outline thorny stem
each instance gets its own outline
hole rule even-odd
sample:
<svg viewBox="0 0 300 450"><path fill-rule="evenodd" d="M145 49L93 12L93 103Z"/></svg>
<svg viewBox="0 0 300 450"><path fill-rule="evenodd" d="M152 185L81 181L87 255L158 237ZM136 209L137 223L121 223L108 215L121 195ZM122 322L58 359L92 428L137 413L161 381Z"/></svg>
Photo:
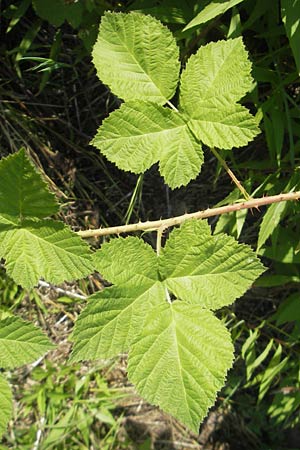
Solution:
<svg viewBox="0 0 300 450"><path fill-rule="evenodd" d="M296 200L300 199L300 191L296 192L293 192L263 197L220 207L189 213L183 215L170 218L153 221L140 222L133 224L124 225L112 227L87 230L78 231L77 233L83 238L87 238L96 237L115 234L128 233L140 231L155 231L162 227L166 229L173 226L179 225L189 219L203 219L245 209L259 208L260 206L269 205L274 203L278 203L283 201Z"/></svg>
<svg viewBox="0 0 300 450"><path fill-rule="evenodd" d="M221 156L218 152L214 147L210 147L211 151L221 164L230 177L242 194L246 200L250 200L252 198L251 197L247 192L235 175L229 167L226 162Z"/></svg>

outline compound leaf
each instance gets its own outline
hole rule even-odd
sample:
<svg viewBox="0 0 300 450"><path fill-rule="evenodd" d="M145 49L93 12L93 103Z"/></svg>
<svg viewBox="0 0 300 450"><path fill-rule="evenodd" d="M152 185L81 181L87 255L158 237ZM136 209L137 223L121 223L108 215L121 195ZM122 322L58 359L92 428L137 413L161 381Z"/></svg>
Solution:
<svg viewBox="0 0 300 450"><path fill-rule="evenodd" d="M12 393L10 387L8 383L2 375L0 373L0 403L1 407L0 412L0 438L1 438L6 429L8 422L12 416L13 407L12 402Z"/></svg>
<svg viewBox="0 0 300 450"><path fill-rule="evenodd" d="M28 288L36 285L40 277L54 283L59 283L65 281L69 281L84 277L93 271L89 247L78 236L62 223L48 219L37 221L23 221L21 225L15 225L7 220L0 217L0 256L6 260L6 268L8 275L12 277L16 283Z"/></svg>
<svg viewBox="0 0 300 450"><path fill-rule="evenodd" d="M232 237L222 235L212 236L207 222L192 220L186 222L178 229L172 231L165 247L158 257L148 245L134 238L117 239L103 245L94 258L96 267L106 277L117 284L93 296L75 324L73 338L75 342L72 360L109 358L129 349L129 377L137 386L138 392L149 401L159 406L196 431L200 420L205 416L209 407L214 403L217 391L222 387L226 373L232 364L233 352L229 333L209 309L215 309L231 303L237 297L243 294L263 271L263 267L249 246L238 244Z"/></svg>
<svg viewBox="0 0 300 450"><path fill-rule="evenodd" d="M248 58L248 54L243 44L242 38L237 38L224 41L213 42L201 47L196 54L191 56L188 61L186 67L181 76L180 95L180 106L190 117L197 118L199 114L202 114L202 109L216 108L221 109L241 99L252 88L251 63Z"/></svg>
<svg viewBox="0 0 300 450"><path fill-rule="evenodd" d="M5 158L1 159L0 166L0 215L8 216L15 222L22 220L24 218L43 218L49 216L58 212L58 205L54 196L49 190L47 185L30 161L23 148L20 151Z"/></svg>
<svg viewBox="0 0 300 450"><path fill-rule="evenodd" d="M113 286L92 296L88 305L80 316L75 325L73 336L75 343L71 359L73 361L89 359L97 359L110 358L128 350L133 341L141 332L150 309L155 305L165 301L165 292L161 283L149 282L146 285L143 279L139 280L135 277L135 284L131 283L121 287Z"/></svg>
<svg viewBox="0 0 300 450"><path fill-rule="evenodd" d="M193 135L188 127L187 120L179 113L150 102L132 101L124 104L107 118L100 127L97 134L92 142L108 159L116 164L119 168L137 173L141 173L145 171L160 159L160 172L165 178L170 187L174 188L186 184L198 175L203 161L203 153L200 144Z"/></svg>
<svg viewBox="0 0 300 450"><path fill-rule="evenodd" d="M127 14L106 12L102 19L98 38L93 50L93 61L100 79L104 83L108 85L117 96L127 101L133 99L150 100L162 104L166 103L174 94L177 86L180 66L179 61L179 51L172 33L155 18L134 12Z"/></svg>
<svg viewBox="0 0 300 450"><path fill-rule="evenodd" d="M231 149L234 147L240 147L245 145L260 133L256 120L249 112L246 108L238 104L222 109L203 109L201 113L199 113L197 119L191 119L190 124L191 129L196 136L200 140L206 145L210 147L216 147L222 149Z"/></svg>
<svg viewBox="0 0 300 450"><path fill-rule="evenodd" d="M208 236L209 227L205 222L189 221L183 224L180 229L173 230L161 254L159 270L167 288L178 298L190 303L197 303L205 308L216 309L230 304L237 298L244 294L258 276L263 273L264 268L250 247L239 243L232 237L223 234ZM205 226L207 230L203 230Z"/></svg>
<svg viewBox="0 0 300 450"><path fill-rule="evenodd" d="M3 368L10 369L21 366L21 365L33 362L54 347L44 334L30 322L26 322L17 317L8 317L0 321L0 367Z"/></svg>
<svg viewBox="0 0 300 450"><path fill-rule="evenodd" d="M231 367L233 359L233 347L229 333L220 321L209 311L197 306L193 306L175 300L171 305L167 303L153 310L143 331L134 344L129 354L128 369L128 377L135 385L140 395L150 402L161 407L165 411L171 414L189 427L195 432L198 432L199 423L206 415L209 407L214 404L217 392L221 389L224 383L227 371Z"/></svg>
<svg viewBox="0 0 300 450"><path fill-rule="evenodd" d="M245 0L213 0L201 10L199 14L190 21L182 31L185 31L198 26L209 21L210 20L224 13L231 8Z"/></svg>

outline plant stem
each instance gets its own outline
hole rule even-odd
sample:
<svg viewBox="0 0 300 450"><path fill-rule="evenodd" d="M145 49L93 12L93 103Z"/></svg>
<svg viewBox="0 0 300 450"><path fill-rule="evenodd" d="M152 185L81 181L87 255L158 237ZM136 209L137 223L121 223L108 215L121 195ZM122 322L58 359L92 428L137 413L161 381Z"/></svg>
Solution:
<svg viewBox="0 0 300 450"><path fill-rule="evenodd" d="M161 242L163 233L166 227L163 225L157 229L157 233L156 250L157 256L159 257L161 249ZM172 303L170 295L168 290L166 286L165 287L165 295L166 301L170 304Z"/></svg>
<svg viewBox="0 0 300 450"><path fill-rule="evenodd" d="M156 251L158 257L160 254L161 249L161 245L162 235L165 228L163 225L157 229L157 234L156 247Z"/></svg>
<svg viewBox="0 0 300 450"><path fill-rule="evenodd" d="M178 109L174 106L172 102L168 101L167 100L167 105L169 105L171 109L176 110L174 111L178 112Z"/></svg>
<svg viewBox="0 0 300 450"><path fill-rule="evenodd" d="M221 156L218 152L214 147L211 147L211 151L221 164L230 177L242 194L246 200L250 200L252 198L251 197L247 192L235 175L229 167L226 162Z"/></svg>
<svg viewBox="0 0 300 450"><path fill-rule="evenodd" d="M215 208L189 213L183 215L170 218L153 221L140 222L133 224L124 225L105 228L86 230L76 232L83 238L97 237L102 236L115 234L128 233L140 231L154 231L163 227L163 229L178 225L189 219L202 219L245 209L259 208L260 206L269 205L274 203L278 203L283 201L296 200L300 199L300 191L292 192L259 198Z"/></svg>

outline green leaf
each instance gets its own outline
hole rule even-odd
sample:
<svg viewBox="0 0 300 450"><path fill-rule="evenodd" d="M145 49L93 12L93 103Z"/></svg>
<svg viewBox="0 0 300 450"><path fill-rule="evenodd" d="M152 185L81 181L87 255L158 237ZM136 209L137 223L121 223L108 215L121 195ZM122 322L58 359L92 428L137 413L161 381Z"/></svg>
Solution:
<svg viewBox="0 0 300 450"><path fill-rule="evenodd" d="M196 54L190 57L183 72L181 77L180 96L180 106L190 117L195 118L203 114L203 108L208 109L212 108L223 109L232 106L232 103L241 99L252 88L251 65L241 37L224 41L213 42L201 47Z"/></svg>
<svg viewBox="0 0 300 450"><path fill-rule="evenodd" d="M238 104L222 109L212 108L207 110L203 108L201 113L199 113L197 118L190 121L190 127L196 137L209 147L216 147L222 149L231 149L234 147L241 147L246 145L256 137L260 132L256 121L246 108Z"/></svg>
<svg viewBox="0 0 300 450"><path fill-rule="evenodd" d="M9 385L3 376L0 373L0 403L1 407L0 412L0 438L1 438L6 429L8 422L12 416L13 409L12 400L12 393Z"/></svg>
<svg viewBox="0 0 300 450"><path fill-rule="evenodd" d="M116 95L125 100L139 99L144 100L150 100L163 105L174 95L177 85L180 67L179 60L179 51L174 38L169 30L156 19L152 17L133 12L129 14L106 12L102 19L98 38L93 50L93 61L100 79L103 83L107 84Z"/></svg>
<svg viewBox="0 0 300 450"><path fill-rule="evenodd" d="M158 5L157 6L157 2L153 2L145 7L139 0L130 6L130 10L144 14L150 14L150 16L154 16L162 22L167 23L181 23L185 24L191 19L193 12L191 6L185 2L181 0L164 0L162 4Z"/></svg>
<svg viewBox="0 0 300 450"><path fill-rule="evenodd" d="M94 295L76 322L73 335L74 345L71 361L108 358L129 350L129 377L137 386L138 392L149 401L155 403L196 431L199 422L207 413L208 408L214 403L217 391L222 387L226 373L232 362L233 350L229 333L209 309L214 309L231 303L236 297L242 295L264 268L247 245L239 245L233 238L221 235L211 236L210 228L205 221L186 221L179 229L173 230L165 246L158 257L149 246L137 238L116 239L104 244L94 257L95 266L103 275L117 284Z"/></svg>
<svg viewBox="0 0 300 450"><path fill-rule="evenodd" d="M10 369L21 366L21 365L33 362L54 347L41 330L35 327L32 323L23 321L23 320L17 317L8 317L0 321L0 367L3 368Z"/></svg>
<svg viewBox="0 0 300 450"><path fill-rule="evenodd" d="M75 28L79 26L82 20L83 7L82 2L67 2L64 0L32 0L33 6L38 16L47 21L53 25L57 27L61 26L64 22L66 18L71 25Z"/></svg>
<svg viewBox="0 0 300 450"><path fill-rule="evenodd" d="M155 309L148 319L148 323L130 351L128 365L128 377L136 386L138 393L148 401L160 407L181 421L197 433L200 421L207 415L208 408L214 404L217 393L223 386L228 368L232 366L233 356L233 347L229 333L223 325L210 311L204 310L198 306L192 306L175 300L171 305L167 304Z"/></svg>
<svg viewBox="0 0 300 450"><path fill-rule="evenodd" d="M290 44L295 60L298 73L300 76L300 50L299 52L300 44L300 0L282 0L281 5L281 14L282 18Z"/></svg>
<svg viewBox="0 0 300 450"><path fill-rule="evenodd" d="M32 287L37 284L38 280L42 278L54 283L59 283L65 281L69 281L84 277L93 271L89 247L78 236L62 223L51 220L31 221L23 221L22 225L16 225L6 219L0 217L0 256L6 260L6 268L8 275L12 277L15 282L27 288Z"/></svg>
<svg viewBox="0 0 300 450"><path fill-rule="evenodd" d="M201 12L190 22L187 25L182 31L186 31L191 28L196 27L211 20L219 15L224 14L228 10L234 6L242 2L244 0L213 0L201 10Z"/></svg>
<svg viewBox="0 0 300 450"><path fill-rule="evenodd" d="M49 190L47 185L30 161L23 148L20 151L5 158L0 161L0 215L8 215L15 222L27 217L34 218L43 218L51 215L57 213L59 208L54 195Z"/></svg>
<svg viewBox="0 0 300 450"><path fill-rule="evenodd" d="M75 344L72 354L71 361L77 361L89 359L97 359L110 358L124 352L128 351L133 340L141 333L149 312L152 307L165 301L165 292L163 287L160 282L150 281L146 284L143 278L139 280L135 276L135 284L131 283L121 287L113 286L91 296L89 303L76 322L73 337Z"/></svg>
<svg viewBox="0 0 300 450"><path fill-rule="evenodd" d="M283 323L296 321L300 322L300 302L299 293L297 292L290 295L282 302L280 304L278 311L274 314L273 318L276 318L276 325L282 325Z"/></svg>
<svg viewBox="0 0 300 450"><path fill-rule="evenodd" d="M107 279L117 284L93 296L75 324L73 360L107 358L128 350L134 338L140 334L149 311L157 305L164 303L168 297L168 290L181 299L191 303L196 303L205 308L215 309L233 302L235 298L243 294L255 279L264 269L251 249L247 246L238 244L234 239L227 236L211 236L210 228L206 222L191 220L172 232L165 248L158 257L150 246L140 239L133 237L115 239L105 244L94 255L94 266Z"/></svg>
<svg viewBox="0 0 300 450"><path fill-rule="evenodd" d="M185 185L199 173L203 160L203 154L200 143L195 138L188 127L187 120L179 113L150 102L132 101L122 105L120 109L113 112L102 124L92 142L107 158L123 170L127 170L136 173L143 173L155 163L160 160L160 171L169 186L173 188Z"/></svg>
<svg viewBox="0 0 300 450"><path fill-rule="evenodd" d="M266 213L263 218L260 228L258 237L257 250L259 250L263 246L266 241L271 235L281 220L287 208L287 203L285 202L274 203L274 204L270 205Z"/></svg>
<svg viewBox="0 0 300 450"><path fill-rule="evenodd" d="M259 388L258 401L259 404L268 391L271 385L273 380L281 371L284 367L288 361L289 357L288 356L281 360L282 347L280 343L274 354L267 367L263 373L261 379Z"/></svg>
<svg viewBox="0 0 300 450"><path fill-rule="evenodd" d="M234 238L221 234L209 236L209 227L205 222L189 221L183 224L180 229L173 230L161 254L159 267L160 275L166 286L175 296L189 303L197 303L205 308L216 309L230 304L237 298L244 294L258 276L263 273L264 268L249 246L242 244L238 244Z"/></svg>
<svg viewBox="0 0 300 450"><path fill-rule="evenodd" d="M93 256L94 268L102 274L104 278L115 284L123 284L129 282L136 282L136 279L144 284L156 282L158 278L157 272L158 262L157 256L151 247L142 240L131 236L130 237L113 239L109 242L103 244L100 249Z"/></svg>

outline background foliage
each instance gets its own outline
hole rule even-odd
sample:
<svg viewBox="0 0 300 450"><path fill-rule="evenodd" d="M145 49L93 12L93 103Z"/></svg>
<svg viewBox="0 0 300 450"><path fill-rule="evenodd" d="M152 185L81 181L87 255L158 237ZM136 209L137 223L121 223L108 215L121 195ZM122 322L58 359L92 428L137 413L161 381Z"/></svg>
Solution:
<svg viewBox="0 0 300 450"><path fill-rule="evenodd" d="M155 168L140 176L120 172L88 144L100 123L120 103L95 76L89 55L97 34L98 24L105 9L124 11L135 10L151 14L169 26L176 37L183 65L201 45L215 40L242 36L253 64L254 87L244 100L249 110L258 111L256 116L263 132L247 147L233 152L221 151L223 156L252 196L268 195L299 189L299 138L300 132L299 91L299 1L246 0L242 1L167 1L103 2L99 1L55 2L25 0L13 2L2 1L0 110L1 152L3 157L25 145L39 167L44 169L63 205L60 218L72 226L90 227L172 215L236 201L240 196L217 161L208 155L201 173L189 186L171 191L165 187ZM217 442L228 442L232 448L243 439L245 448L299 448L296 432L298 427L300 398L299 337L299 208L297 204L279 204L257 211L236 213L211 221L215 233L226 232L257 248L269 270L233 308L226 308L220 313L231 330L238 356L218 403L222 416L222 432L215 426L210 438ZM94 396L88 395L89 381L78 387L78 365L67 367L61 372L63 358L49 355L50 360L22 375L22 371L6 373L13 385L28 379L25 397L17 402L13 423L3 442L2 448L31 448L42 429L40 448L98 448L122 448L131 445L118 438L119 411L111 415L118 393L107 388L107 382L92 368L86 377L94 382ZM53 322L49 329L56 330L56 324L63 316L70 326L80 308L76 302L56 298L53 303L35 291L24 293L2 274L1 309L3 315L15 310L25 319L35 319L36 323ZM99 280L94 279L80 285L85 293L93 293ZM40 380L44 380L45 390L39 386ZM105 367L101 373L109 380ZM59 387L63 376L67 384Z"/></svg>

